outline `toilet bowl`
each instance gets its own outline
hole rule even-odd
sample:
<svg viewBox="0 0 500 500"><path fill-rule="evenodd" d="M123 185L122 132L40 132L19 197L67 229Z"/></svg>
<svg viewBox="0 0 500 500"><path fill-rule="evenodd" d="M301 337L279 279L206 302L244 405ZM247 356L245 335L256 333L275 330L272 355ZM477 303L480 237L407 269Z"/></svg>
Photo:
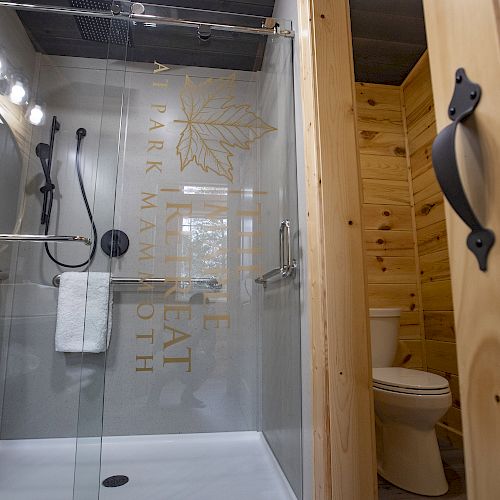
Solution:
<svg viewBox="0 0 500 500"><path fill-rule="evenodd" d="M448 490L435 431L435 424L446 412L451 405L451 395L447 380L435 374L403 368L373 368L375 412L378 419L378 429L381 434L377 451L378 470L380 475L400 488L423 495L431 496L444 495Z"/></svg>
<svg viewBox="0 0 500 500"><path fill-rule="evenodd" d="M370 319L372 339L373 377L374 404L375 408L377 433L377 458L379 474L390 482L401 488L414 493L430 496L444 495L448 489L436 436L435 425L450 407L452 401L448 381L439 375L418 370L390 366L393 362L397 346L400 309L370 309Z"/></svg>

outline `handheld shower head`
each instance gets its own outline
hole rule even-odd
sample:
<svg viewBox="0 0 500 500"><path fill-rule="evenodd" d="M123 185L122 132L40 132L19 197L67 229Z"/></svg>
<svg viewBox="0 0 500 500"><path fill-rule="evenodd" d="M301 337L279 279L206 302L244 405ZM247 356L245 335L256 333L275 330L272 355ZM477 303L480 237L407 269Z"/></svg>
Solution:
<svg viewBox="0 0 500 500"><path fill-rule="evenodd" d="M40 160L43 160L48 161L50 157L50 147L48 144L44 143L39 143L36 147L35 151L37 156Z"/></svg>

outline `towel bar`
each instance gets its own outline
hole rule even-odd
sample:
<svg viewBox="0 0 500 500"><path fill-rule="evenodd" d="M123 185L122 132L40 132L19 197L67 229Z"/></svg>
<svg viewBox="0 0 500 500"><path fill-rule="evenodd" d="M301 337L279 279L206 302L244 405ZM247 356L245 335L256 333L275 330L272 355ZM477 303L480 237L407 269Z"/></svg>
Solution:
<svg viewBox="0 0 500 500"><path fill-rule="evenodd" d="M113 285L118 284L125 284L123 285L132 284L168 284L166 285L186 284L186 288L190 285L196 285L200 288L221 289L222 285L214 278L193 278L179 281L171 280L167 280L163 278L150 278L128 277L121 277L111 276L111 282ZM61 274L59 274L54 276L52 282L55 287L59 287Z"/></svg>
<svg viewBox="0 0 500 500"><path fill-rule="evenodd" d="M86 245L91 245L91 241L89 238L82 236L76 236L43 235L15 234L0 234L0 242L18 242L22 241L45 242L80 242Z"/></svg>

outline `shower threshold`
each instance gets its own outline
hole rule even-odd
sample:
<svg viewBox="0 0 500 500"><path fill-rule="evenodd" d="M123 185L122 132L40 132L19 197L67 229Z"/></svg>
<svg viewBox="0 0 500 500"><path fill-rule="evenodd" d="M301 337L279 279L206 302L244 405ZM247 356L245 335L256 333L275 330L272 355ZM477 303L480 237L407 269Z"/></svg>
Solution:
<svg viewBox="0 0 500 500"><path fill-rule="evenodd" d="M261 433L251 432L239 432L103 437L102 442L102 453L100 481L110 476L119 475L128 476L129 482L119 487L112 488L100 487L99 500L136 500L140 498L151 500L296 500L295 496ZM0 440L0 498L14 500L66 500L73 498L73 489L75 454L75 438L58 438L51 439ZM97 480L100 438L83 438L78 441L78 459L77 480L78 488L82 485L95 485ZM96 493L80 491L76 498L91 498Z"/></svg>

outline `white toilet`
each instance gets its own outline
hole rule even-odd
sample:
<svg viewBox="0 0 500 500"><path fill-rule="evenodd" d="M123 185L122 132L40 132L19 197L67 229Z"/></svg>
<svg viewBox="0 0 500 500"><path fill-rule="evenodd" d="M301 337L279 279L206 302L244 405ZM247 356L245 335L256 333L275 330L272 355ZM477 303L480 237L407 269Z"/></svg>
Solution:
<svg viewBox="0 0 500 500"><path fill-rule="evenodd" d="M377 449L378 471L381 476L398 487L421 495L436 496L445 494L448 489L436 436L435 425L451 406L452 400L448 382L445 378L432 373L404 368L392 367L397 349L399 325L401 310L397 308L370 309L370 317L372 352L374 401L377 427Z"/></svg>

